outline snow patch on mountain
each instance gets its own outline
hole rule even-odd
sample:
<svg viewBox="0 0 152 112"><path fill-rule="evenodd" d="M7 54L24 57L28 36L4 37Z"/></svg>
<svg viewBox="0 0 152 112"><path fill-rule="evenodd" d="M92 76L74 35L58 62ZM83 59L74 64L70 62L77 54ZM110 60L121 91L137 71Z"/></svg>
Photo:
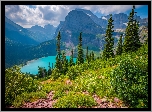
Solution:
<svg viewBox="0 0 152 112"><path fill-rule="evenodd" d="M90 16L92 15L85 13L89 16Z"/></svg>
<svg viewBox="0 0 152 112"><path fill-rule="evenodd" d="M107 18L103 16L102 19L108 20L107 19Z"/></svg>
<svg viewBox="0 0 152 112"><path fill-rule="evenodd" d="M123 24L127 26L127 23L123 23Z"/></svg>

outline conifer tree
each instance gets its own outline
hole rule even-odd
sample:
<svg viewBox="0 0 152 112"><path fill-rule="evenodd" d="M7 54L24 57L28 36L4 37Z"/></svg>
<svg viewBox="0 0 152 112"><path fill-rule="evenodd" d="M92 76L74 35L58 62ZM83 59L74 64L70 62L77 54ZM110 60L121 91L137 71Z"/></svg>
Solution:
<svg viewBox="0 0 152 112"><path fill-rule="evenodd" d="M73 58L73 48L71 51L70 61L69 62L69 66L70 66L74 65Z"/></svg>
<svg viewBox="0 0 152 112"><path fill-rule="evenodd" d="M121 33L120 38L117 45L116 55L121 55L122 53L122 35Z"/></svg>
<svg viewBox="0 0 152 112"><path fill-rule="evenodd" d="M53 62L52 64L52 70L53 68Z"/></svg>
<svg viewBox="0 0 152 112"><path fill-rule="evenodd" d="M88 47L87 45L86 57L86 60L87 62L89 57L88 56Z"/></svg>
<svg viewBox="0 0 152 112"><path fill-rule="evenodd" d="M52 71L51 68L50 63L49 61L48 71L48 75L51 75Z"/></svg>
<svg viewBox="0 0 152 112"><path fill-rule="evenodd" d="M65 54L65 52L63 50L61 62L62 62L62 73L65 74L67 70L67 66L68 68L67 63L67 62Z"/></svg>
<svg viewBox="0 0 152 112"><path fill-rule="evenodd" d="M57 50L56 62L55 67L60 70L61 70L61 57L60 44L61 37L60 34L60 30L57 37L57 45L56 43L57 47L56 52Z"/></svg>
<svg viewBox="0 0 152 112"><path fill-rule="evenodd" d="M82 33L81 31L79 38L78 52L77 63L80 64L84 62L83 54L82 43Z"/></svg>
<svg viewBox="0 0 152 112"><path fill-rule="evenodd" d="M139 30L139 22L137 22L137 20L135 18L135 13L137 13L133 10L135 10L135 6L133 5L132 11L131 11L129 16L128 19L128 24L125 32L126 34L125 33L125 38L123 48L124 53L125 52L127 52L132 51L130 52L135 51L141 46L141 44L139 38L138 32Z"/></svg>
<svg viewBox="0 0 152 112"><path fill-rule="evenodd" d="M41 78L43 77L43 72L42 67L39 67L38 65L38 77Z"/></svg>
<svg viewBox="0 0 152 112"><path fill-rule="evenodd" d="M89 62L92 61L92 53L90 53L89 60Z"/></svg>
<svg viewBox="0 0 152 112"><path fill-rule="evenodd" d="M91 56L92 54L91 58L93 59L90 60L94 60L94 55L93 50Z"/></svg>
<svg viewBox="0 0 152 112"><path fill-rule="evenodd" d="M45 68L41 67L38 66L38 77L41 78L47 76L47 70Z"/></svg>
<svg viewBox="0 0 152 112"><path fill-rule="evenodd" d="M46 68L44 66L43 71L43 77L44 77L48 76Z"/></svg>
<svg viewBox="0 0 152 112"><path fill-rule="evenodd" d="M112 57L114 57L113 46L114 48L114 38L112 38L112 37L114 30L111 30L114 28L113 23L114 20L112 18L112 14L110 14L110 17L108 21L108 24L105 37L106 37L105 41L106 41L105 47L103 53L103 58L106 59Z"/></svg>

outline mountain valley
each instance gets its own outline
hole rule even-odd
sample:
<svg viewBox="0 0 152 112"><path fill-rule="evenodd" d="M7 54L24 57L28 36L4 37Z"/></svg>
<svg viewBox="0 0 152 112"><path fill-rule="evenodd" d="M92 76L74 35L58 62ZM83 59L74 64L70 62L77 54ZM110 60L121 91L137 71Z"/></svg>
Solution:
<svg viewBox="0 0 152 112"><path fill-rule="evenodd" d="M90 51L91 50L96 51L96 52L100 52L104 49L105 39L105 33L107 22L108 17L109 19L109 15L99 18L92 13L91 11L83 9L77 9L70 11L66 17L65 16L65 21L61 21L57 28L52 25L45 25L44 28L40 26L36 25L31 27L32 28L24 28L5 17L5 37L6 35L5 42L5 56L6 54L5 61L5 68L10 67L15 64L21 64L22 61L25 64L26 61L34 59L52 55L56 55L56 35L57 37L59 30L61 33L61 39L62 43L61 47L63 51L64 49L66 53L66 55L70 55L71 49L74 49L74 56L77 56L77 53L78 37L81 31L82 32L83 40L83 49L86 49L88 45ZM123 13L118 13L120 14L115 14L113 15L114 23L114 34L113 32L114 40L114 47L116 47L120 34L124 34L124 33L126 26L125 24L127 21L128 16L127 15ZM149 29L147 27L148 23L148 19L141 19L138 15L137 18L139 21L141 26L140 31L141 41L144 42L144 39L149 36L147 35L142 34ZM10 62L11 56L13 56L14 62ZM18 48L14 46L22 46ZM11 52L13 51L17 51L17 53L15 52ZM18 54L17 56L15 55Z"/></svg>

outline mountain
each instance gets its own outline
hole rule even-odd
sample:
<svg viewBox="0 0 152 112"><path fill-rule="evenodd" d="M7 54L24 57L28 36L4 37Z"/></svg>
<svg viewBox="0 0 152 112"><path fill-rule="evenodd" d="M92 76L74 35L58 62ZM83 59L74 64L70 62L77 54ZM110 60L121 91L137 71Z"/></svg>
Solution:
<svg viewBox="0 0 152 112"><path fill-rule="evenodd" d="M128 23L128 18L129 16L128 15L123 13L118 13L120 14L113 14L112 17L114 21L113 24L114 24L114 28L115 30L118 29L125 29L126 27L127 21ZM141 25L147 26L148 24L148 18L141 19L140 16L135 15L135 20L136 18L138 22L139 20L140 25L138 26L143 26ZM107 27L108 21L107 21L110 17L110 15L106 15L108 16L103 16L99 19L102 21L101 27L102 25L105 29L106 25Z"/></svg>
<svg viewBox="0 0 152 112"><path fill-rule="evenodd" d="M37 42L42 42L47 41L53 39L54 34L56 29L57 28L52 25L48 24L49 25L45 25L44 28L40 26L36 25L31 27L32 28L26 28L30 31L33 32L36 36L35 40L39 41Z"/></svg>
<svg viewBox="0 0 152 112"><path fill-rule="evenodd" d="M9 39L13 41L18 42L25 45L37 45L38 43L35 39L34 41L35 36L34 34L26 29L15 23L6 17L5 18L5 36Z"/></svg>
<svg viewBox="0 0 152 112"><path fill-rule="evenodd" d="M25 45L19 42L14 41L10 39L5 36L5 68L6 68L10 67L14 65L18 65L22 63L25 63L27 60L25 56L26 52L26 48L30 47L27 45Z"/></svg>
<svg viewBox="0 0 152 112"><path fill-rule="evenodd" d="M89 10L81 9L76 8L75 10L80 11L82 11L90 17L94 22L102 27L103 27L103 21L105 20L102 20L95 15Z"/></svg>
<svg viewBox="0 0 152 112"><path fill-rule="evenodd" d="M26 55L27 58L31 60L34 59L43 57L52 56L56 55L56 40L55 39L51 39L53 40L46 41L39 44L40 45L30 47L26 49L26 53L29 54L31 55Z"/></svg>
<svg viewBox="0 0 152 112"><path fill-rule="evenodd" d="M23 45L23 44L13 41L6 37L5 38L5 68L12 67L13 65L26 64L27 61L43 57L48 56L52 56L56 55L56 41L55 39L43 42L38 45L34 46ZM65 49L64 47L61 48Z"/></svg>
<svg viewBox="0 0 152 112"><path fill-rule="evenodd" d="M61 34L61 41L63 41L64 42L66 47L76 49L76 47L78 44L78 39L80 32L82 32L83 42L83 47L84 49L88 46L90 50L98 51L104 49L105 37L106 29L108 22L109 17L110 19L110 15L104 16L103 16L100 18L99 18L93 14L90 10L80 9L77 9L70 11L66 17L65 16L65 21L61 21L59 25L56 30L54 38L55 38L60 30ZM123 13L118 13L120 14L115 14L111 15L113 16L114 23L113 21L114 27L114 34L113 32L114 40L114 46L116 46L121 33L124 33L128 20L128 15ZM144 25L148 25L148 19L141 19L140 16L135 15L135 18L140 22L140 26Z"/></svg>
<svg viewBox="0 0 152 112"><path fill-rule="evenodd" d="M121 13L117 14L114 14L112 17L114 21L113 23L114 25L114 29L122 29L126 28L125 22L126 24L128 22L128 18L127 14ZM108 15L104 17L108 19L107 20L110 18L110 15Z"/></svg>
<svg viewBox="0 0 152 112"><path fill-rule="evenodd" d="M69 12L67 16L65 17L65 21L60 22L60 23L55 33L54 39L56 37L59 31L60 31L61 35L61 41L63 41L64 42L66 47L70 47L76 48L72 46L77 46L78 44L78 38L80 34L80 32L82 32L83 42L83 46L85 49L88 45L89 46L91 50L92 49L99 51L100 45L100 44L96 39L96 35L101 34L103 34L105 32L103 28L92 20L88 14L90 14L91 13L87 13L81 10L77 10L77 9Z"/></svg>
<svg viewBox="0 0 152 112"><path fill-rule="evenodd" d="M139 32L140 42L142 43L146 42L145 41L148 37L148 27L147 27L143 25L144 26L139 27Z"/></svg>
<svg viewBox="0 0 152 112"><path fill-rule="evenodd" d="M5 67L8 68L6 67L11 67L13 65L23 63L26 61L27 61L25 57L23 52L27 52L26 51L25 49L31 46L39 45L38 44L38 42L33 39L34 35L31 32L10 20L6 17L5 18Z"/></svg>

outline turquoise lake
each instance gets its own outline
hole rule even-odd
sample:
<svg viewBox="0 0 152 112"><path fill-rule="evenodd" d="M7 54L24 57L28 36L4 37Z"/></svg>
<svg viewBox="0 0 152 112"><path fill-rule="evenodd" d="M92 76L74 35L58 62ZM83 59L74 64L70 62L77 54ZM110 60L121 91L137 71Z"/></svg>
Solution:
<svg viewBox="0 0 152 112"><path fill-rule="evenodd" d="M48 71L49 61L50 63L51 68L52 66L52 62L54 67L56 60L56 56L49 56L47 57L43 57L36 60L32 60L27 63L26 65L21 68L21 72L26 73L26 72L34 75L38 74L38 66L41 67L45 67ZM65 58L69 60L70 58L70 56L65 56L67 57ZM76 62L76 58L73 58L73 61Z"/></svg>

